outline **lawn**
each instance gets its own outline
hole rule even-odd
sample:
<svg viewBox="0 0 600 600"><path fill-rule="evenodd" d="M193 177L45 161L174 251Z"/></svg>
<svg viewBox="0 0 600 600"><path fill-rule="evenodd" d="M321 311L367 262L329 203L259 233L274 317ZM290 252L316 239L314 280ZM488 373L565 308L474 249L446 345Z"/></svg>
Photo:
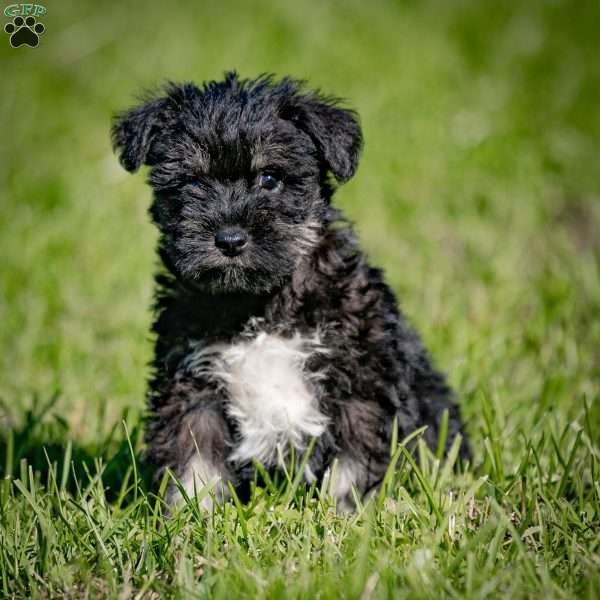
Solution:
<svg viewBox="0 0 600 600"><path fill-rule="evenodd" d="M6 35L0 46L2 70L0 180L0 597L145 598L596 598L600 595L600 6L596 0L530 2L313 0L302 2L204 0L190 3L126 2L48 3L39 47L11 49ZM336 202L353 220L373 262L384 267L403 307L457 391L474 450L474 463L465 473L453 473L454 458L423 457L418 468L401 443L389 449L399 468L387 478L379 496L352 515L337 515L326 490L300 486L294 473L255 491L250 504L228 503L206 516L191 503L168 519L142 465L141 421L152 341L149 334L156 237L146 213L150 197L142 176L131 177L121 169L111 150L108 132L112 113L134 102L136 94L164 81L215 79L233 67L246 77L266 71L305 78L314 86L343 97L360 112L366 143L357 176L337 191Z"/></svg>

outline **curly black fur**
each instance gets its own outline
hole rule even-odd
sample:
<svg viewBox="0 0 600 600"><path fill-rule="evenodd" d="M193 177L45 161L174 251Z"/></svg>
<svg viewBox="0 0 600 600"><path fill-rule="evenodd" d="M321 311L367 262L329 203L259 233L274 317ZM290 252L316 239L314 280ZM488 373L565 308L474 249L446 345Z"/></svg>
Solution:
<svg viewBox="0 0 600 600"><path fill-rule="evenodd" d="M148 456L161 473L168 466L182 478L197 453L222 477L243 488L253 475L250 463L230 460L240 438L240 424L228 413L228 388L208 371L190 368L189 358L196 347L223 348L263 331L282 337L319 335L323 352L313 352L302 369L320 375L311 388L328 425L317 440L309 462L310 477L322 478L336 456L351 464L352 483L362 495L380 483L388 464L392 425L396 417L401 437L426 424L425 441L435 447L443 411L449 410L448 445L462 429L460 417L445 379L433 366L419 339L398 310L395 298L379 270L369 265L348 223L330 202L334 187L352 177L357 167L363 136L355 113L340 106L338 100L305 90L301 82L264 76L254 80L241 80L230 72L222 82L210 82L199 88L192 84L169 85L163 93L116 117L111 135L124 167L133 172L143 164L151 166L149 182L155 192L150 214L160 231L159 253L166 269L157 276L156 353L149 397ZM249 241L239 254L227 255L215 245L215 235L225 227L242 231ZM462 456L469 457L468 444L462 443ZM344 489L340 502L348 502L348 489Z"/></svg>

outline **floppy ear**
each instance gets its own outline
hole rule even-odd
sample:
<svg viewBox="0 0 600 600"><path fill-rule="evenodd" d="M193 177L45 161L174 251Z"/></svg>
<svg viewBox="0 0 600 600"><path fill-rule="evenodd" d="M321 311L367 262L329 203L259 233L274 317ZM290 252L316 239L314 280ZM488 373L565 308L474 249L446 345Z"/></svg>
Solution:
<svg viewBox="0 0 600 600"><path fill-rule="evenodd" d="M362 146L362 134L357 115L354 111L338 107L338 99L323 97L317 94L312 94L304 96L297 96L286 109L284 118L288 118L312 138L328 168L335 177L338 182L343 183L352 177L356 170Z"/></svg>
<svg viewBox="0 0 600 600"><path fill-rule="evenodd" d="M118 153L121 164L129 172L136 172L142 164L146 164L151 145L157 133L166 109L166 99L162 98L147 102L142 105L116 115L111 129L111 134L113 149Z"/></svg>

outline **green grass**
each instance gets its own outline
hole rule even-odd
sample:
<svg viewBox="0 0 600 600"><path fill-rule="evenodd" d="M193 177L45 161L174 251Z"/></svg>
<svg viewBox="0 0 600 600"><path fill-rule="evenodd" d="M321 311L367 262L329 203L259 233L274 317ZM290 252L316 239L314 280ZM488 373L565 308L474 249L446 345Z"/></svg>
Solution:
<svg viewBox="0 0 600 600"><path fill-rule="evenodd" d="M301 2L237 2L49 4L40 47L12 49L4 38L0 51L2 68L0 182L0 597L271 597L275 598L600 597L600 102L597 1L474 2L311 1ZM457 390L474 449L475 463L467 473L453 475L449 463L423 460L420 472L401 448L393 449L400 468L387 479L382 495L353 516L337 516L325 490L297 487L294 475L257 491L248 506L232 502L204 516L191 504L168 520L139 462L144 391L151 348L149 332L155 235L146 215L149 196L142 177L127 177L111 153L108 134L111 113L131 103L136 92L162 81L215 78L231 67L248 76L267 71L307 78L314 86L347 98L361 114L366 143L357 177L338 191L337 202L354 220L373 261L384 267L406 310Z"/></svg>

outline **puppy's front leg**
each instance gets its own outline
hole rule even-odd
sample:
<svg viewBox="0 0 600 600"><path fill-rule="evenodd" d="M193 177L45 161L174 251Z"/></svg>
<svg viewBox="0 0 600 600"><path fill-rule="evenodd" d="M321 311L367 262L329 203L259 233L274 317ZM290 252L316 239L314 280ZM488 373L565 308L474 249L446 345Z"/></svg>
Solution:
<svg viewBox="0 0 600 600"><path fill-rule="evenodd" d="M182 420L181 429L178 439L183 460L173 465L172 469L178 478L180 483L188 497L192 498L204 491L200 503L203 508L210 510L214 498L220 503L229 496L227 482L232 478L225 465L226 427L221 416L209 409L196 409L187 414ZM182 494L175 482L171 480L167 489L166 500L172 506L180 504L183 499Z"/></svg>
<svg viewBox="0 0 600 600"><path fill-rule="evenodd" d="M213 497L221 502L228 497L227 483L232 477L226 466L226 458L231 446L231 435L220 404L214 396L219 393L210 389L198 389L198 382L178 380L172 385L169 393L155 400L147 436L149 458L159 469L159 475L168 468L175 474L188 497L192 498L208 487L200 502L204 508L211 509ZM172 506L179 504L183 498L180 490L172 479L168 485L165 500Z"/></svg>

